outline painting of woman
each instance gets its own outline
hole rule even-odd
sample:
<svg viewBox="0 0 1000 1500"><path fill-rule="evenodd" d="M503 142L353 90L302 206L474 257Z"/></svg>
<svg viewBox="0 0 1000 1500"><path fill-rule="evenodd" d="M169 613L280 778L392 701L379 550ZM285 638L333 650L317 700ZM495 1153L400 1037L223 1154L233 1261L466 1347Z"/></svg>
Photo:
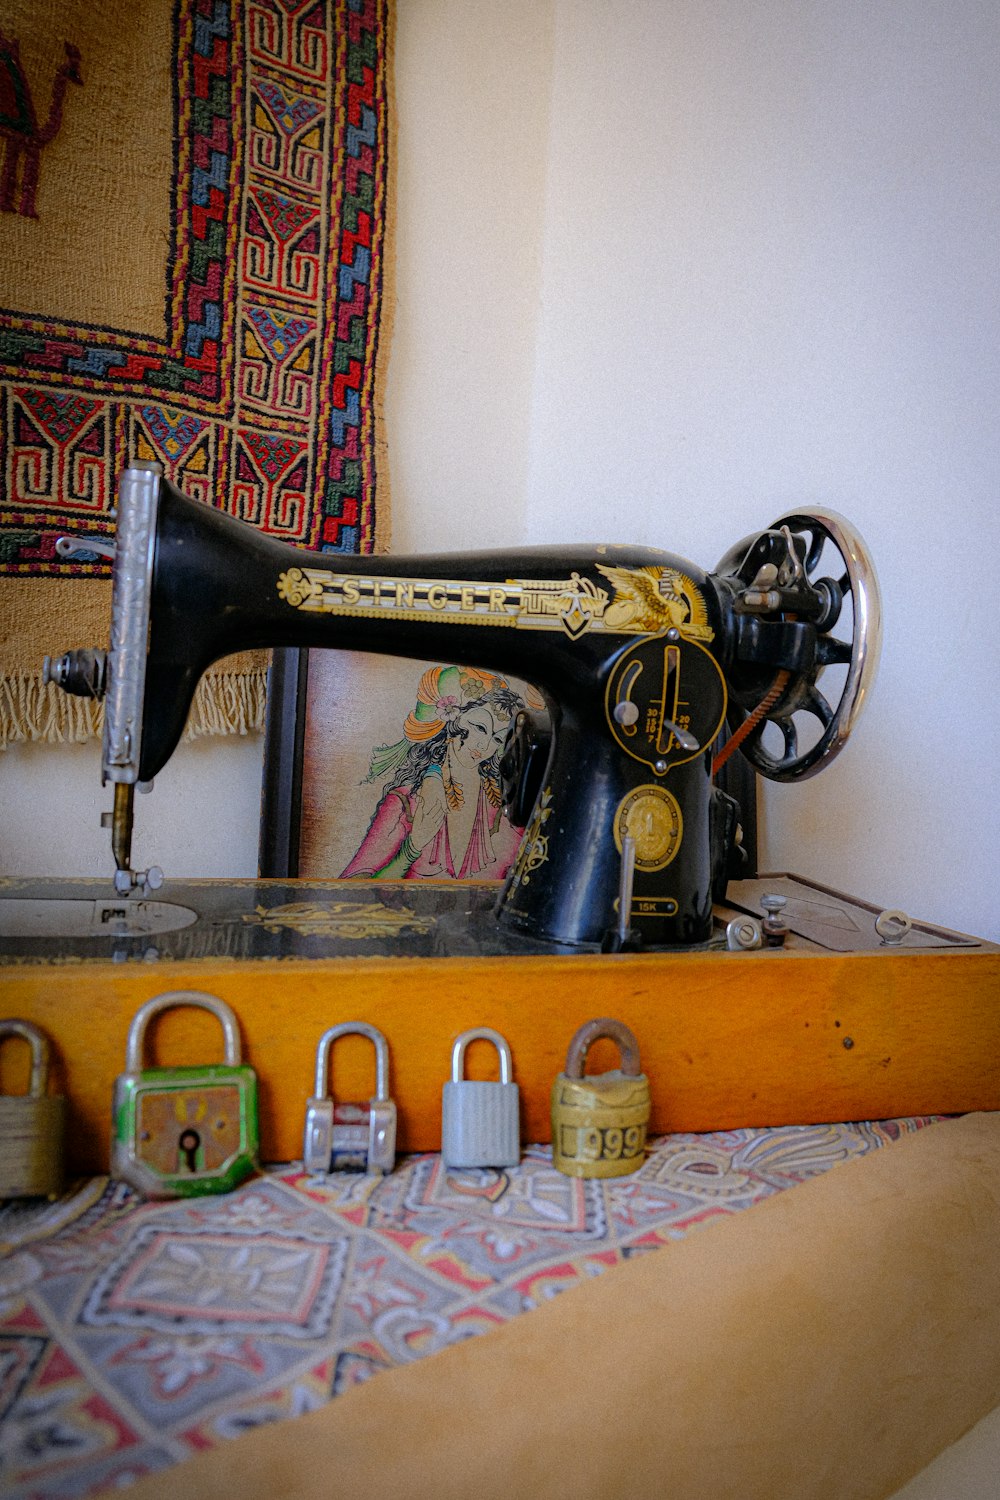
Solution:
<svg viewBox="0 0 1000 1500"><path fill-rule="evenodd" d="M359 847L341 874L344 878L369 879L503 879L514 861L522 831L512 826L501 808L498 763L509 725L524 702L503 678L474 668L430 667L421 676L415 709L407 716L400 741L374 750L366 781L385 781L382 795Z"/></svg>

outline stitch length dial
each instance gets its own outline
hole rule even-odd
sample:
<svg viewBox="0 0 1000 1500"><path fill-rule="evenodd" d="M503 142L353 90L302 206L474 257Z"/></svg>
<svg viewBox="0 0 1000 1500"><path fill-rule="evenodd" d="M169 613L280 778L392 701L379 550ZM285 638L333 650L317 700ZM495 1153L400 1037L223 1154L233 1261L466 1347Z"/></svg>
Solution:
<svg viewBox="0 0 1000 1500"><path fill-rule="evenodd" d="M705 647L674 632L645 639L622 654L609 677L606 702L608 725L619 746L635 759L649 766L656 775L663 775L673 766L680 765L707 751L719 733L724 719L727 699L725 681L713 655Z"/></svg>

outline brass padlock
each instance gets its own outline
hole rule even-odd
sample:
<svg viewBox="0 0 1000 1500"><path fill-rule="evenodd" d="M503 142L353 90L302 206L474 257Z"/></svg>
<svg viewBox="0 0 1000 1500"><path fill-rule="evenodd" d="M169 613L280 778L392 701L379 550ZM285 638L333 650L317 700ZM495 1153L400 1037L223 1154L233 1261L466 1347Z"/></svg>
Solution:
<svg viewBox="0 0 1000 1500"><path fill-rule="evenodd" d="M389 1096L389 1060L387 1039L375 1026L361 1022L349 1022L332 1027L323 1034L317 1047L315 1093L307 1102L303 1152L305 1171L316 1174L347 1170L386 1174L392 1171L395 1163L396 1127L396 1106ZM361 1034L373 1043L376 1055L376 1093L366 1104L336 1103L328 1087L330 1050L335 1039L348 1034Z"/></svg>
<svg viewBox="0 0 1000 1500"><path fill-rule="evenodd" d="M27 1042L31 1050L31 1071L28 1091L25 1095L0 1096L0 1198L43 1196L54 1198L62 1192L66 1104L65 1096L48 1094L50 1046L47 1036L33 1024L21 1019L0 1020L0 1038L17 1037Z"/></svg>
<svg viewBox="0 0 1000 1500"><path fill-rule="evenodd" d="M235 1014L220 998L199 991L185 990L166 992L145 1003L135 1015L127 1036L126 1071L114 1084L111 1173L151 1198L173 1198L230 1191L258 1168L257 1078L252 1068L242 1065L239 1029ZM221 1064L142 1069L144 1039L149 1020L166 1009L185 1006L201 1007L217 1017L223 1029L225 1061Z"/></svg>
<svg viewBox="0 0 1000 1500"><path fill-rule="evenodd" d="M570 1042L565 1069L554 1081L551 1098L553 1164L564 1174L583 1178L606 1178L626 1175L640 1169L644 1160L647 1129L651 1111L649 1080L640 1072L638 1043L632 1031L620 1021L603 1017L588 1022L578 1030ZM612 1040L620 1050L621 1068L603 1074L584 1076L585 1059L592 1042L603 1037Z"/></svg>

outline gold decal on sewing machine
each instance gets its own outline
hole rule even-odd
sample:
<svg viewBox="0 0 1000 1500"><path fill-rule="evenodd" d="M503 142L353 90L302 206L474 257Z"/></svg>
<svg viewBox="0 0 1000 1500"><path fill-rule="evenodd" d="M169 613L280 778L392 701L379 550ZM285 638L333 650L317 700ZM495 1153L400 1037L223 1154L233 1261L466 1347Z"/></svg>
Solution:
<svg viewBox="0 0 1000 1500"><path fill-rule="evenodd" d="M541 830L552 814L552 787L546 787L539 798L529 824L522 839L514 869L511 884L512 891L520 885L530 884L531 875L548 860L548 838Z"/></svg>
<svg viewBox="0 0 1000 1500"><path fill-rule="evenodd" d="M288 928L301 935L351 939L393 938L403 932L429 933L434 926L432 918L419 917L408 907L390 908L380 902L333 901L328 903L314 902L289 903L269 908L258 906L254 912L243 915L243 922L262 925L267 932L276 933Z"/></svg>
<svg viewBox="0 0 1000 1500"><path fill-rule="evenodd" d="M676 798L662 786L647 784L633 789L620 803L615 814L613 827L615 842L620 854L624 836L629 835L634 839L636 868L647 873L664 869L676 855L683 837L683 820L680 806Z"/></svg>
<svg viewBox="0 0 1000 1500"><path fill-rule="evenodd" d="M678 911L678 902L672 898L654 898L642 897L633 899L631 910L632 916L643 915L659 917L668 917L675 916Z"/></svg>
<svg viewBox="0 0 1000 1500"><path fill-rule="evenodd" d="M631 634L655 634L674 627L687 638L710 642L715 636L709 625L706 605L701 591L691 578L670 566L652 566L636 569L620 568L598 564L598 571L608 579L615 589L614 599L605 612L604 625L606 629Z"/></svg>
<svg viewBox="0 0 1000 1500"><path fill-rule="evenodd" d="M320 587L299 568L292 568L281 574L277 585L279 596L292 606L298 608L303 607L314 593L320 591ZM353 580L349 581L353 589ZM310 573L314 570L306 570Z"/></svg>
<svg viewBox="0 0 1000 1500"><path fill-rule="evenodd" d="M520 629L560 630L573 639L590 630L608 630L604 622L611 595L592 580L576 572L564 579L509 579L502 583L471 580L453 580L346 574L324 569L294 567L279 574L276 592L291 607L311 612L350 616L391 615L394 619L412 621L440 618L443 623L499 626Z"/></svg>

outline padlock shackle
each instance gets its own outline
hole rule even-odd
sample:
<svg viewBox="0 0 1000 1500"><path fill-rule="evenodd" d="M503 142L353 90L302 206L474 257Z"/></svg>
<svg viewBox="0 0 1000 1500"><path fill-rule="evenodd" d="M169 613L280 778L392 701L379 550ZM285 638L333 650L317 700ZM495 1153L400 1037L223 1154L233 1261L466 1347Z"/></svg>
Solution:
<svg viewBox="0 0 1000 1500"><path fill-rule="evenodd" d="M21 1038L28 1043L31 1051L31 1070L27 1097L44 1097L47 1091L50 1053L50 1045L47 1036L29 1021L18 1018L0 1021L0 1040L9 1036Z"/></svg>
<svg viewBox="0 0 1000 1500"><path fill-rule="evenodd" d="M129 1028L126 1052L126 1074L137 1074L142 1070L145 1036L149 1021L165 1009L193 1006L208 1011L221 1023L224 1036L224 1061L226 1066L235 1067L241 1065L241 1042L238 1022L234 1012L221 998L205 992L190 990L178 990L163 993L149 1000L137 1012Z"/></svg>
<svg viewBox="0 0 1000 1500"><path fill-rule="evenodd" d="M464 1081L464 1058L468 1046L473 1040L482 1039L488 1041L496 1048L499 1057L500 1073L500 1082L508 1086L512 1080L512 1056L510 1048L504 1037L492 1028L482 1027L468 1030L457 1037L453 1044L451 1060L451 1082Z"/></svg>
<svg viewBox="0 0 1000 1500"><path fill-rule="evenodd" d="M317 1046L314 1097L318 1099L332 1097L329 1081L330 1052L334 1040L349 1034L359 1034L371 1041L375 1049L376 1059L376 1092L374 1098L378 1103L389 1102L389 1060L387 1039L378 1028L363 1022L349 1022L336 1025L323 1034Z"/></svg>
<svg viewBox="0 0 1000 1500"><path fill-rule="evenodd" d="M601 1038L609 1039L618 1047L621 1059L620 1072L626 1076L639 1076L641 1072L638 1042L633 1032L622 1022L612 1018L597 1018L581 1026L571 1040L567 1054L565 1076L571 1079L583 1079L587 1054L592 1043Z"/></svg>

